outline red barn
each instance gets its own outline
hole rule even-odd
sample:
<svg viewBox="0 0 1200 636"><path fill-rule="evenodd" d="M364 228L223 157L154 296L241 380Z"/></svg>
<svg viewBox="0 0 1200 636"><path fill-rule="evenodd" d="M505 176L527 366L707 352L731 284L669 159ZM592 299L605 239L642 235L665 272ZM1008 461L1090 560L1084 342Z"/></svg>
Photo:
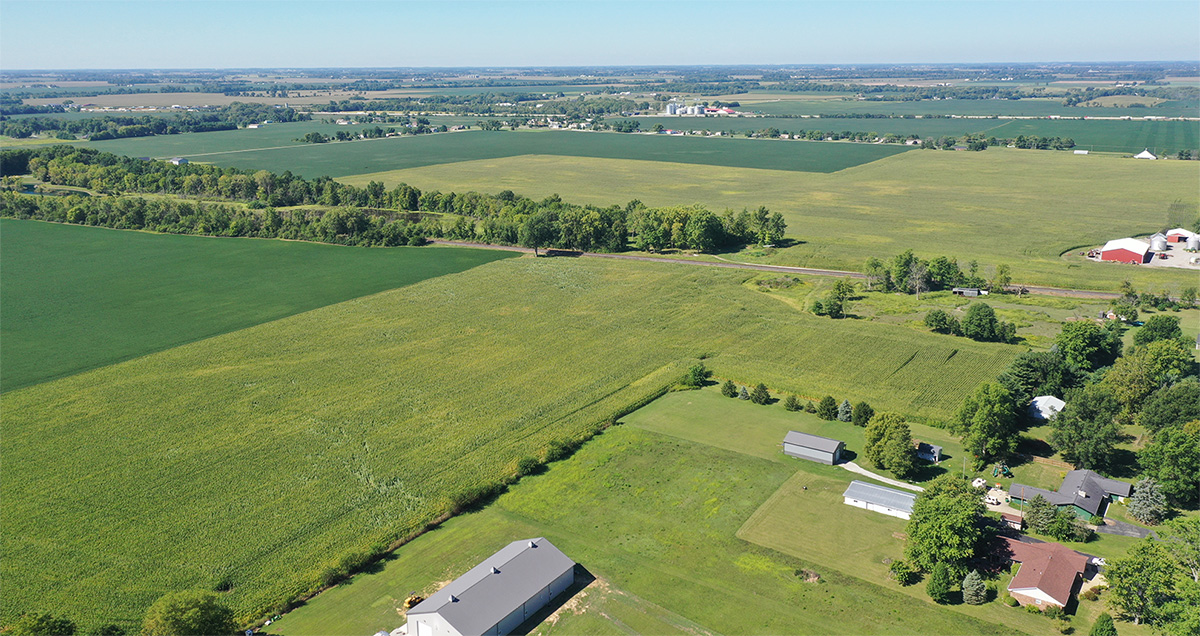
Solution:
<svg viewBox="0 0 1200 636"><path fill-rule="evenodd" d="M1109 241L1101 249L1100 260L1139 264L1148 262L1151 256L1149 243L1131 238L1123 238Z"/></svg>

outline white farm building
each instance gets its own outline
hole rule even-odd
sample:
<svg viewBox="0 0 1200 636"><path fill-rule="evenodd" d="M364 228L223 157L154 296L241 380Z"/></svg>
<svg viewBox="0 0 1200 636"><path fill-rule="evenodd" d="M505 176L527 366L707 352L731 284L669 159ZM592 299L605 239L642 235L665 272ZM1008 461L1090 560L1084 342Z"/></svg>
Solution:
<svg viewBox="0 0 1200 636"><path fill-rule="evenodd" d="M893 489L854 479L844 493L844 503L853 506L903 519L910 519L917 494Z"/></svg>
<svg viewBox="0 0 1200 636"><path fill-rule="evenodd" d="M1043 421L1052 421L1062 409L1067 405L1063 400L1054 396L1045 395L1033 398L1028 408L1029 415L1035 419Z"/></svg>
<svg viewBox="0 0 1200 636"><path fill-rule="evenodd" d="M783 451L786 455L830 465L838 463L841 458L841 453L845 446L844 442L837 440L795 431L790 431L785 437L783 443Z"/></svg>
<svg viewBox="0 0 1200 636"><path fill-rule="evenodd" d="M406 630L407 636L461 636L509 634L574 583L574 562L543 537L512 542L408 611Z"/></svg>

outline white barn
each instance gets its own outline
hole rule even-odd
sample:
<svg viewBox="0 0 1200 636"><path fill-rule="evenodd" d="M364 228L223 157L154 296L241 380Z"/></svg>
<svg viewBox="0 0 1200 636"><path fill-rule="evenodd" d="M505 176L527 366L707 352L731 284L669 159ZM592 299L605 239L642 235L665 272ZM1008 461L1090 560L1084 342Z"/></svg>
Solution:
<svg viewBox="0 0 1200 636"><path fill-rule="evenodd" d="M1145 150L1133 156L1135 157L1133 158L1142 159L1156 160L1158 158L1146 148Z"/></svg>
<svg viewBox="0 0 1200 636"><path fill-rule="evenodd" d="M783 443L783 451L786 455L830 465L838 463L841 458L841 453L845 446L844 442L837 440L795 431L789 431L785 437Z"/></svg>
<svg viewBox="0 0 1200 636"><path fill-rule="evenodd" d="M910 519L917 494L893 489L854 479L844 493L844 503L853 506L903 519Z"/></svg>
<svg viewBox="0 0 1200 636"><path fill-rule="evenodd" d="M464 636L509 634L574 583L574 562L543 537L512 542L408 611L406 630L407 636Z"/></svg>

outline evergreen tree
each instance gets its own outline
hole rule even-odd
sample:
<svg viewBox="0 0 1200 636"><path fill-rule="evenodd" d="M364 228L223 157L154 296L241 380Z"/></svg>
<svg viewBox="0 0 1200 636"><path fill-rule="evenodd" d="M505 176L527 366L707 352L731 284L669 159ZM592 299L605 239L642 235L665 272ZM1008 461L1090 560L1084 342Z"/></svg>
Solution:
<svg viewBox="0 0 1200 636"><path fill-rule="evenodd" d="M764 405L768 404L770 400L770 394L767 388L763 383L759 383L750 395L750 399L754 404Z"/></svg>
<svg viewBox="0 0 1200 636"><path fill-rule="evenodd" d="M837 420L843 422L849 422L852 420L853 412L853 408L850 402L844 399L842 403L839 406L837 414Z"/></svg>
<svg viewBox="0 0 1200 636"><path fill-rule="evenodd" d="M1135 484L1133 493L1128 504L1129 513L1140 521L1149 525L1157 525L1165 516L1167 512L1167 502L1158 484L1152 479L1147 477L1140 480Z"/></svg>
<svg viewBox="0 0 1200 636"><path fill-rule="evenodd" d="M721 387L721 393L726 397L733 398L738 396L738 391L736 385L730 380L726 380Z"/></svg>
<svg viewBox="0 0 1200 636"><path fill-rule="evenodd" d="M792 412L799 411L803 408L797 396L792 394L785 399L784 404L785 409Z"/></svg>
<svg viewBox="0 0 1200 636"><path fill-rule="evenodd" d="M817 409L816 405L810 401L806 401L804 404L804 411L808 413L816 413Z"/></svg>
<svg viewBox="0 0 1200 636"><path fill-rule="evenodd" d="M854 406L851 422L855 425L861 427L865 427L870 420L875 415L873 408L867 403L863 401Z"/></svg>
<svg viewBox="0 0 1200 636"><path fill-rule="evenodd" d="M971 605L980 605L986 602L987 598L987 594L986 587L982 578L977 570L972 570L965 578L962 585L963 597L964 602Z"/></svg>
<svg viewBox="0 0 1200 636"><path fill-rule="evenodd" d="M1089 632L1089 636L1118 636L1117 630L1111 615L1106 612L1100 614Z"/></svg>
<svg viewBox="0 0 1200 636"><path fill-rule="evenodd" d="M744 386L739 388L738 394L738 398L742 400L749 400L752 398Z"/></svg>
<svg viewBox="0 0 1200 636"><path fill-rule="evenodd" d="M1036 533L1043 534L1047 534L1051 523L1053 522L1058 509L1042 496L1039 494L1027 502L1027 508L1024 512L1024 518L1030 530Z"/></svg>
<svg viewBox="0 0 1200 636"><path fill-rule="evenodd" d="M827 395L822 399L817 407L816 413L821 419L830 421L835 420L837 416L838 404L832 396Z"/></svg>
<svg viewBox="0 0 1200 636"><path fill-rule="evenodd" d="M927 592L932 600L939 604L945 604L949 602L952 589L952 578L950 570L946 563L942 562L938 562L934 566L927 584Z"/></svg>

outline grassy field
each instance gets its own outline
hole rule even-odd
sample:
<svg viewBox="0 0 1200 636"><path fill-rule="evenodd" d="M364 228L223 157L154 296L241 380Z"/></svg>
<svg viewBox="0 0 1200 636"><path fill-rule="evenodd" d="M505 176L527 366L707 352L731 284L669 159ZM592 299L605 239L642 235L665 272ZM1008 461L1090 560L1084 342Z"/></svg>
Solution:
<svg viewBox="0 0 1200 636"><path fill-rule="evenodd" d="M511 256L502 252L458 249L366 249L283 241L173 236L7 219L0 221L0 263L4 318L0 331L4 347L0 384L6 391L109 364L316 308L458 271Z"/></svg>
<svg viewBox="0 0 1200 636"><path fill-rule="evenodd" d="M496 192L507 189L537 198L558 192L567 200L605 205L636 198L651 206L702 203L715 210L765 206L786 216L789 235L802 243L786 249L732 255L735 260L859 270L868 256L888 257L909 248L926 257L945 255L987 266L1009 264L1017 282L1115 290L1127 278L1144 288L1176 290L1195 283L1195 272L1088 262L1059 256L1065 252L1103 243L1109 239L1149 233L1165 228L1167 207L1177 200L1200 208L1196 163L1176 161L1145 162L1108 155L1077 156L1070 153L994 148L984 152L913 151L829 174L731 168L700 171L688 165L576 157L529 156L477 161L346 177L341 181L361 185L374 178L392 186L402 181L429 189ZM801 142L762 142L787 147Z"/></svg>
<svg viewBox="0 0 1200 636"><path fill-rule="evenodd" d="M1077 148L1100 152L1136 153L1148 148L1162 156L1174 154L1183 149L1199 149L1200 121L1147 121L1012 119L945 118L927 119L880 119L834 118L805 119L764 117L746 118L714 117L638 117L642 130L649 130L657 123L669 129L745 132L773 127L785 131L817 130L829 132L872 132L881 135L890 133L904 137L915 135L921 138L947 136L958 137L970 133L979 133L1000 138L1015 138L1021 135L1072 138Z"/></svg>
<svg viewBox="0 0 1200 636"><path fill-rule="evenodd" d="M544 155L656 161L706 166L723 166L813 172L833 172L904 152L909 148L894 145L836 144L739 139L711 139L628 134L555 131L481 132L477 131L323 144L278 143L282 137L292 138L305 133L312 124L290 124L260 129L137 138L96 142L88 145L105 151L132 156L182 156L217 165L291 172L311 178L324 175L342 177L356 174L523 155ZM254 142L260 130L276 137ZM295 126L296 132L278 132L286 126Z"/></svg>
<svg viewBox="0 0 1200 636"><path fill-rule="evenodd" d="M410 590L428 590L457 576L486 555L513 539L544 535L586 568L598 580L534 634L664 634L671 633L906 634L918 623L925 634L1012 634L1013 627L970 618L829 568L815 567L822 580L809 584L801 572L813 564L739 540L735 533L749 515L794 473L795 467L628 427L616 427L592 441L568 461L553 464L547 473L523 481L485 510L454 520L403 548L379 573L366 575L317 598L270 627L271 632L292 636L369 633L401 624L395 606Z"/></svg>
<svg viewBox="0 0 1200 636"><path fill-rule="evenodd" d="M1056 633L1050 620L999 604L937 606L928 600L922 584L904 589L887 578L887 562L902 555L905 521L843 506L841 494L857 474L784 456L779 451L780 418L799 418L798 430L812 430L807 416L724 398L709 390L669 394L621 420L625 425L608 430L566 461L552 464L546 474L528 477L485 509L453 520L402 548L379 568L322 594L269 627L271 633L292 636L369 633L403 623L400 604L410 591L432 592L510 540L545 535L597 578L531 632L537 634L874 633L929 633ZM1084 602L1072 621L1076 631L1084 634L1103 606ZM1122 625L1122 633L1146 635L1148 628ZM1123 538L1107 537L1080 549L1092 549ZM809 572L820 575L820 582L806 582ZM722 611L732 604L746 611Z"/></svg>
<svg viewBox="0 0 1200 636"><path fill-rule="evenodd" d="M687 360L705 353L716 374L807 395L848 394L881 408L935 418L947 417L972 387L996 375L1019 349L1015 347L955 341L891 325L838 322L815 318L741 284L748 274L677 265L520 257L496 262L4 394L0 527L6 539L0 551L0 573L8 583L0 620L40 606L70 615L84 625L110 620L132 625L156 597L169 589L231 585L227 600L243 616L254 616L279 600L312 589L323 573L342 559L416 530L448 509L456 493L504 478L521 457L535 456L553 440L573 437L677 378Z"/></svg>

